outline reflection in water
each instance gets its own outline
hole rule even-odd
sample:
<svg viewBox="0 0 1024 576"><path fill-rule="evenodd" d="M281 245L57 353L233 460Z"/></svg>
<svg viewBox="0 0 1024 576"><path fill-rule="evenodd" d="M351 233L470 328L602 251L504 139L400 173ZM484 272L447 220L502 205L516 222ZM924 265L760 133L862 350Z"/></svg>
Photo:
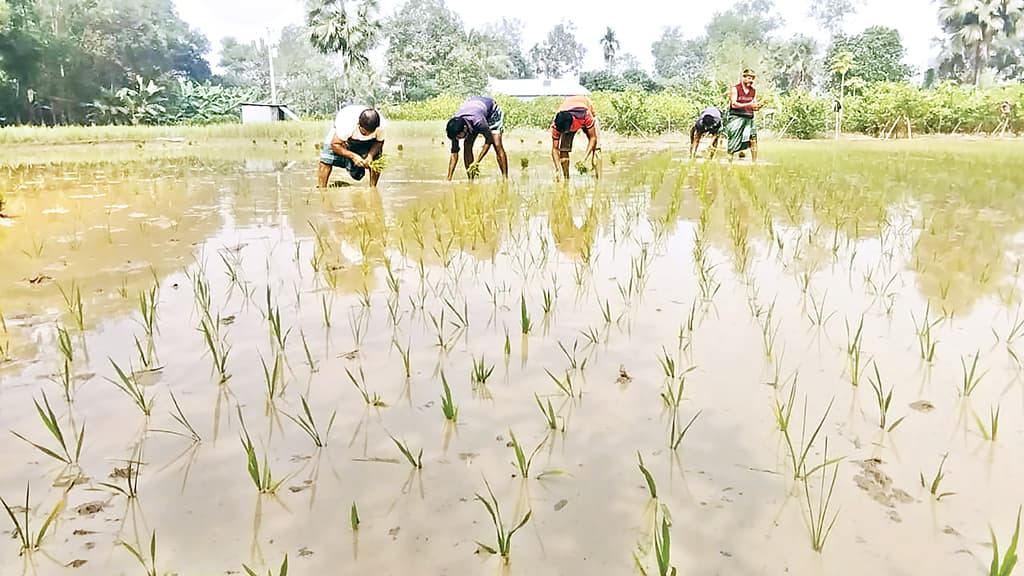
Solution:
<svg viewBox="0 0 1024 576"><path fill-rule="evenodd" d="M600 183L580 177L569 186L552 183L539 168L509 182L443 183L419 180L434 159L408 143L376 191L360 184L323 190L312 188L312 159L288 152L190 151L8 168L0 177L9 218L1 228L0 418L7 427L47 439L30 402L63 397L57 419L68 430L87 429L79 478L93 487L109 480L110 458L146 448L140 501L107 496L125 511L114 519L63 516L52 548L88 559L95 573L122 573L132 559L111 551L119 538L144 548L157 530L163 570L217 572L276 562L285 552L323 573L348 560L356 573L459 573L490 529L474 496L488 479L512 517L535 514L515 543L510 573L628 573L634 549L649 553L655 517L673 515L674 562L692 573L764 574L787 568L806 574L919 568L893 544L929 532L929 518L903 507L900 525L864 502L850 472L841 473L844 505L831 557L807 554L801 508L768 406L797 386L811 412L839 404L825 430L850 459L879 458L907 491L937 453L950 452L964 506L943 508L950 524L965 532L996 507L969 489L1005 497L1020 472L1013 443L979 451L973 411L1002 406L1005 438L1020 439L1019 369L1010 337L983 358L986 379L968 403L953 396L960 357L977 351L998 318L1002 335L1019 301L1023 171L1017 144L850 145L846 150L783 143L767 166L687 163L625 147ZM915 399L927 399L935 413L902 424L915 442L878 431L867 386L852 388L846 328L864 318L864 359L853 367L895 385L897 419ZM0 441L0 495L54 482L34 448L7 436ZM283 486L276 496L256 496L237 439L236 407L250 415L258 449ZM108 380L111 360L139 371L138 382L156 407L147 419ZM536 469L559 471L539 479L512 478L508 441L511 431L536 450ZM334 440L314 448L293 419L307 399L321 428L338 413ZM908 545L930 559L928 573L958 573L966 562L930 539ZM918 358L915 321L927 308L942 346L932 364ZM364 523L347 549L338 548L338 527L356 500ZM639 448L661 484L662 501L648 500L634 459ZM458 421L450 424L439 415L442 370L459 405ZM406 469L390 435L424 450L424 469ZM672 442L673 424L700 413L684 442ZM486 384L468 378L477 361L498 373ZM665 378L658 349L688 376ZM58 494L40 492L31 514L51 508ZM987 477L973 476L974 454L985 454ZM663 392L668 383L683 390L670 410ZM226 358L226 379L210 368L218 353ZM85 489L76 485L67 494L77 505ZM87 547L78 532L104 536ZM552 382L571 373L570 392ZM970 539L949 540L951 547L971 549ZM359 375L359 397L344 371ZM159 319L147 329L148 301ZM5 540L0 558L18 553ZM549 431L548 400L558 430ZM18 571L6 561L1 576Z"/></svg>

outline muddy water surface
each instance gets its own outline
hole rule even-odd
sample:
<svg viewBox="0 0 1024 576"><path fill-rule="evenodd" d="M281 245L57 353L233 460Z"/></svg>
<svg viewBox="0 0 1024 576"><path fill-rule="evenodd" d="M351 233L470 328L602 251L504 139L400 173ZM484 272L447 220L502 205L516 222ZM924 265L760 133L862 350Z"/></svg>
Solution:
<svg viewBox="0 0 1024 576"><path fill-rule="evenodd" d="M27 484L31 533L59 506L39 550L19 556L19 540L0 537L0 574L145 574L124 543L147 559L155 532L158 573L221 574L277 567L286 554L294 574L602 574L655 573L653 527L669 521L671 563L688 574L984 574L991 559L988 525L1009 542L1024 479L1024 386L1021 382L1022 167L1019 143L791 144L765 146L766 166L688 164L674 157L674 144L626 142L606 147L604 180L576 177L567 188L551 183L545 153L527 133L509 150L514 178L503 186L489 173L477 184L439 182L447 158L439 139L401 137L378 191L359 185L312 189L315 160L308 153L262 145L95 150L57 162L27 154L0 174L8 218L0 221L0 346L0 493L21 521ZM475 494L485 495L491 486L508 529L530 511L530 521L513 537L508 566L477 543L497 548L493 523ZM66 465L11 433L65 455L35 411L47 399L60 424L71 460L84 425L78 463ZM244 434L249 434L260 471L270 468L273 493L260 495L247 468ZM117 365L153 408L149 417L118 386ZM319 449L298 424L305 399L325 447ZM817 517L834 524L819 554L811 545ZM442 413L442 373L459 413L453 424ZM512 433L530 462L528 479L517 469ZM658 489L653 501L636 459L640 453ZM395 440L422 457L422 469L410 465ZM891 397L883 427L875 389ZM148 295L155 294L155 320L147 331ZM71 362L61 353L60 331L69 334ZM780 430L776 412L789 416L789 442ZM933 496L929 490L944 457L943 476ZM551 431L538 403L556 412ZM352 530L353 503L362 522Z"/></svg>

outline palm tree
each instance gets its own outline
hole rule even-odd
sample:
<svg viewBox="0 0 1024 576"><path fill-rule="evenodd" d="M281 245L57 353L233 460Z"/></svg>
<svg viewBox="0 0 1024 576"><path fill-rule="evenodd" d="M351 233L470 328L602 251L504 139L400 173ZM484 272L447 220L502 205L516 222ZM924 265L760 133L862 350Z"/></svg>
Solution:
<svg viewBox="0 0 1024 576"><path fill-rule="evenodd" d="M1020 38L1024 31L1024 0L940 0L939 17L944 30L950 35L950 51L961 54L964 60L970 63L974 83L979 84L982 74L989 66L993 45L1001 39Z"/></svg>
<svg viewBox="0 0 1024 576"><path fill-rule="evenodd" d="M370 65L368 54L378 43L382 26L378 16L379 8L377 0L360 0L357 6L354 0L308 0L307 23L310 29L310 42L320 52L326 54L338 54L341 61L342 73L347 85L351 83L351 72L369 69Z"/></svg>
<svg viewBox="0 0 1024 576"><path fill-rule="evenodd" d="M607 67L611 68L614 63L615 58L620 47L620 43L617 38L615 31L611 27L607 27L606 32L600 40L602 47L604 60Z"/></svg>
<svg viewBox="0 0 1024 576"><path fill-rule="evenodd" d="M854 55L848 51L842 51L835 54L831 63L830 67L833 74L837 74L841 75L839 106L836 117L835 132L835 137L838 139L841 132L846 84L846 76L853 64Z"/></svg>

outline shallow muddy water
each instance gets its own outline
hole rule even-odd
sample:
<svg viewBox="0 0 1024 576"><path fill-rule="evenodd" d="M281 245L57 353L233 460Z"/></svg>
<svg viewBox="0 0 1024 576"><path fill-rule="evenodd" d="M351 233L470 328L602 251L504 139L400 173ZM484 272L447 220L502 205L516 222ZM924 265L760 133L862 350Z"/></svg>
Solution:
<svg viewBox="0 0 1024 576"><path fill-rule="evenodd" d="M440 182L448 156L441 141L401 133L378 191L359 184L315 190L313 148L262 142L233 146L94 147L65 154L11 153L0 179L9 218L0 220L0 308L5 322L0 335L0 494L22 520L25 488L30 485L30 533L61 505L38 550L21 556L17 538L0 538L0 574L146 574L123 542L147 559L156 534L156 572L191 575L274 571L287 553L292 574L605 574L656 573L653 528L670 519L671 562L683 574L963 575L988 573L990 524L1005 547L1024 496L1024 401L1021 297L1024 147L1017 142L764 143L766 166L683 162L678 141L606 143L603 180L577 175L568 187L555 186L538 133L509 139L511 182L501 186L490 159L478 184ZM478 546L498 547L491 518L476 494L488 495L485 480L493 490L507 529L531 511L529 522L512 537L509 564ZM824 526L837 518L820 554L812 549L812 523L836 474ZM260 471L270 467L275 493L260 495L247 469L246 430ZM35 411L45 395L67 440L67 456ZM149 418L118 386L117 367L153 406ZM305 399L325 446L319 450L297 422ZM442 414L442 372L459 413L453 425ZM83 425L80 457L69 466L10 433L15 432L71 461ZM517 468L512 433L531 464L526 480ZM655 502L637 463L639 452L658 489ZM874 386L891 398L883 428ZM422 469L410 465L395 440L422 456ZM776 419L788 413L791 450ZM137 499L102 483L128 490L138 469ZM541 412L551 401L555 431ZM929 490L945 456L936 496ZM361 522L354 532L350 519L354 503ZM0 529L14 536L5 514Z"/></svg>

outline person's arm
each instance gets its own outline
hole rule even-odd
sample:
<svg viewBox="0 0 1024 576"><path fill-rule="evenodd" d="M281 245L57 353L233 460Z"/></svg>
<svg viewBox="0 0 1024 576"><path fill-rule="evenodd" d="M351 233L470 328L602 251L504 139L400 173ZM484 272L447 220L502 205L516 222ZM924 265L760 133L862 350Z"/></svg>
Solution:
<svg viewBox="0 0 1024 576"><path fill-rule="evenodd" d="M330 149L337 155L347 158L352 161L355 166L365 168L369 165L363 158L353 152L348 148L347 143L335 135L332 139Z"/></svg>
<svg viewBox="0 0 1024 576"><path fill-rule="evenodd" d="M473 151L475 144L475 134L470 134L465 138L464 147L464 164L468 171L469 166L475 162Z"/></svg>
<svg viewBox="0 0 1024 576"><path fill-rule="evenodd" d="M363 159L371 174L371 182L375 184L376 181L380 174L371 167L371 163L382 155L384 142L381 140L375 140L369 151Z"/></svg>
<svg viewBox="0 0 1024 576"><path fill-rule="evenodd" d="M598 129L596 119L594 123L590 128L584 128L583 130L588 139L588 147L584 161L591 157L595 157L599 142Z"/></svg>
<svg viewBox="0 0 1024 576"><path fill-rule="evenodd" d="M446 180L451 181L458 162L459 148L458 139L451 139L451 152Z"/></svg>

